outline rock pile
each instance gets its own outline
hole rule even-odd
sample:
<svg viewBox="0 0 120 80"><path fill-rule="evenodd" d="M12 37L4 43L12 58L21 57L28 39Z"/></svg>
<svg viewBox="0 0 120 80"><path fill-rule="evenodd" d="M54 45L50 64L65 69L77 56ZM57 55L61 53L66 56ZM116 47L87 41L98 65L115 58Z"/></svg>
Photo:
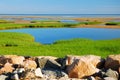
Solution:
<svg viewBox="0 0 120 80"><path fill-rule="evenodd" d="M32 57L26 56L8 55L2 55L4 56L0 56L0 80L119 80L120 78L120 55L110 55L105 59L104 59L99 56L91 55L81 56L77 56L69 55L64 58L60 58L49 56L42 56Z"/></svg>

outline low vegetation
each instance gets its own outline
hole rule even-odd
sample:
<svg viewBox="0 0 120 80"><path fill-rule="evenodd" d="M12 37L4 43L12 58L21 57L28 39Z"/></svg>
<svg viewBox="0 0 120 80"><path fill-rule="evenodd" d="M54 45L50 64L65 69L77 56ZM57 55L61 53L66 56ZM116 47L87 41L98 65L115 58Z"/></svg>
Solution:
<svg viewBox="0 0 120 80"><path fill-rule="evenodd" d="M91 25L95 25L100 24L103 22L98 22L96 21L92 22L86 21L88 22L80 22L79 24Z"/></svg>
<svg viewBox="0 0 120 80"><path fill-rule="evenodd" d="M120 25L120 22L108 22L104 25Z"/></svg>
<svg viewBox="0 0 120 80"><path fill-rule="evenodd" d="M0 30L6 29L10 29L23 28L50 28L48 27L53 28L66 27L72 27L78 25L78 24L64 23L43 23L29 24L19 24L9 23L3 24L5 23L1 23L0 26Z"/></svg>
<svg viewBox="0 0 120 80"><path fill-rule="evenodd" d="M31 21L28 23L16 23L13 21L4 20L0 20L0 30L9 29L24 28L54 28L69 27L76 27L81 26L85 25L83 26L87 25L85 26L90 25L95 25L96 26L102 24L103 25L107 25L105 26L110 25L120 25L120 22L107 22L93 21L83 21L75 23L64 23L58 20L35 20Z"/></svg>
<svg viewBox="0 0 120 80"><path fill-rule="evenodd" d="M36 56L41 55L48 56L46 55L53 56L62 57L68 54L71 55L69 54L76 55L83 55L90 54L99 55L103 57L105 57L110 54L119 54L120 52L120 39L106 40L95 40L97 41L86 39L79 39L63 40L57 41L52 44L42 44L35 42L34 43L34 39L31 35L27 34L19 33L3 32L0 32L0 55L7 54L25 55Z"/></svg>
<svg viewBox="0 0 120 80"><path fill-rule="evenodd" d="M2 20L0 20L0 23L14 23L14 21Z"/></svg>
<svg viewBox="0 0 120 80"><path fill-rule="evenodd" d="M30 22L33 23L57 23L61 21L51 20L34 20Z"/></svg>

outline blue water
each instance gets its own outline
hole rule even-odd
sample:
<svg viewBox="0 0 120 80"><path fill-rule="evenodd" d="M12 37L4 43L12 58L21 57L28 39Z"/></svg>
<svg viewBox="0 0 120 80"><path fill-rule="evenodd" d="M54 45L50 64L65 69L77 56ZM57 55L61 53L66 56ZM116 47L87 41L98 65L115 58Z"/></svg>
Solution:
<svg viewBox="0 0 120 80"><path fill-rule="evenodd" d="M78 21L74 20L60 20L60 22L65 23L76 23L74 24L79 23Z"/></svg>
<svg viewBox="0 0 120 80"><path fill-rule="evenodd" d="M58 40L64 40L76 38L86 38L96 40L102 40L111 39L120 38L120 29L107 29L101 28L103 29L97 28L29 28L27 29L19 29L5 30L1 30L0 32L18 32L27 33L33 35L35 37L35 41L38 42L42 43L43 44L50 44Z"/></svg>
<svg viewBox="0 0 120 80"><path fill-rule="evenodd" d="M120 19L120 14L0 14L0 17L5 16L48 16L61 17L114 17L118 18L119 17Z"/></svg>

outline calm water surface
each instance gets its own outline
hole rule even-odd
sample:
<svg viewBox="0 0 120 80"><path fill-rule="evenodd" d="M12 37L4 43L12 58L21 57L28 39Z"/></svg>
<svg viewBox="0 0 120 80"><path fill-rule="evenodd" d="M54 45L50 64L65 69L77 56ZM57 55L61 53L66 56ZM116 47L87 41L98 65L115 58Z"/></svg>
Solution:
<svg viewBox="0 0 120 80"><path fill-rule="evenodd" d="M33 35L35 37L35 41L38 42L45 44L50 44L58 40L63 40L77 38L86 38L96 40L104 40L109 39L120 38L120 29L105 29L101 28L103 29L93 28L30 28L26 29L19 29L5 30L1 30L0 32L18 32L27 33Z"/></svg>
<svg viewBox="0 0 120 80"><path fill-rule="evenodd" d="M116 17L116 18L120 17L120 14L0 14L0 17L5 16L47 16L60 17L84 17L82 18L87 17L87 18L90 17Z"/></svg>

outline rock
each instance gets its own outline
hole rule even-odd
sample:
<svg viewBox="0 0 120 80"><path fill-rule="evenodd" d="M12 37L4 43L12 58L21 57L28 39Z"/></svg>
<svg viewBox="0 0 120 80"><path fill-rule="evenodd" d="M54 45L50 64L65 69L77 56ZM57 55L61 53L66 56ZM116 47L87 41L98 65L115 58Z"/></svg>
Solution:
<svg viewBox="0 0 120 80"><path fill-rule="evenodd" d="M16 79L20 80L18 79L19 77L20 79L21 80L23 76L22 74L26 71L25 70L24 68L18 68L14 71L13 71L12 75L13 74L11 78L14 80L14 79L18 80ZM17 79L17 75L18 77Z"/></svg>
<svg viewBox="0 0 120 80"><path fill-rule="evenodd" d="M97 80L92 76L91 76L86 79L88 80Z"/></svg>
<svg viewBox="0 0 120 80"><path fill-rule="evenodd" d="M119 78L119 74L117 73L118 72L110 69L108 70L107 70L106 74L105 72L106 76L111 77L117 80Z"/></svg>
<svg viewBox="0 0 120 80"><path fill-rule="evenodd" d="M102 70L101 70L97 73L96 73L93 75L91 76L95 76L93 77L97 80L102 80L105 76L106 78L105 72Z"/></svg>
<svg viewBox="0 0 120 80"><path fill-rule="evenodd" d="M38 77L42 78L43 76L43 75L40 68L37 68L35 71L35 76Z"/></svg>
<svg viewBox="0 0 120 80"><path fill-rule="evenodd" d="M106 60L102 59L100 58L102 57L92 55L82 56L68 56L64 58L59 58L50 56L46 56L30 57L29 56L23 57L25 56L10 55L0 56L0 80L118 80L120 77L119 78L120 72L120 54L118 55L111 55L106 58Z"/></svg>
<svg viewBox="0 0 120 80"><path fill-rule="evenodd" d="M116 55L109 55L106 60L105 64L105 68L108 69L110 68L114 70L118 71L118 69L120 65L120 54Z"/></svg>
<svg viewBox="0 0 120 80"><path fill-rule="evenodd" d="M26 70L21 76L21 80L35 80L35 77L34 70Z"/></svg>
<svg viewBox="0 0 120 80"><path fill-rule="evenodd" d="M60 73L59 71L58 77L60 78L64 78L62 77L66 78L69 78L67 73L66 73L62 71Z"/></svg>
<svg viewBox="0 0 120 80"><path fill-rule="evenodd" d="M67 62L66 58L67 60L66 56L65 58L58 58L56 59L57 63L59 63L61 65L61 69L64 70L66 70L66 65L67 67L66 63L67 65L66 61Z"/></svg>
<svg viewBox="0 0 120 80"><path fill-rule="evenodd" d="M0 75L0 80L8 80L8 76L4 75Z"/></svg>
<svg viewBox="0 0 120 80"><path fill-rule="evenodd" d="M13 80L20 80L18 74L14 74L11 78Z"/></svg>
<svg viewBox="0 0 120 80"><path fill-rule="evenodd" d="M99 77L95 77L95 80L105 80L103 78Z"/></svg>
<svg viewBox="0 0 120 80"><path fill-rule="evenodd" d="M82 59L92 64L96 67L99 68L103 68L104 66L105 60L103 59L99 56L92 55L82 56L75 56L71 55L70 57L70 55L66 57L66 66L70 65L77 59Z"/></svg>
<svg viewBox="0 0 120 80"><path fill-rule="evenodd" d="M51 69L49 70L53 69L55 70L56 69L60 69L60 64L59 64L54 60L58 59L56 57L44 56L40 56L39 58L38 56L36 62L38 63L38 67L40 67L42 69L48 69L46 70Z"/></svg>
<svg viewBox="0 0 120 80"><path fill-rule="evenodd" d="M17 74L19 74L24 72L26 70L23 68L18 68L12 73Z"/></svg>
<svg viewBox="0 0 120 80"><path fill-rule="evenodd" d="M23 56L11 55L6 55L3 57L10 58L11 59L13 64L22 64L25 59Z"/></svg>
<svg viewBox="0 0 120 80"><path fill-rule="evenodd" d="M69 80L71 79L64 77L59 78L61 79L57 79L60 80Z"/></svg>
<svg viewBox="0 0 120 80"><path fill-rule="evenodd" d="M120 66L119 68L119 71L118 71L120 75Z"/></svg>
<svg viewBox="0 0 120 80"><path fill-rule="evenodd" d="M25 61L24 61L22 65L23 65L25 69L36 69L37 65L35 61L31 60L27 60Z"/></svg>
<svg viewBox="0 0 120 80"><path fill-rule="evenodd" d="M43 78L48 79L59 79L63 77L67 77L68 79L68 75L65 73L61 71L53 70L42 70L43 76Z"/></svg>
<svg viewBox="0 0 120 80"><path fill-rule="evenodd" d="M105 77L104 80L119 80L112 77Z"/></svg>
<svg viewBox="0 0 120 80"><path fill-rule="evenodd" d="M2 55L0 58L0 66L4 66L4 64L8 62L11 63L11 59L3 57Z"/></svg>
<svg viewBox="0 0 120 80"><path fill-rule="evenodd" d="M0 72L6 72L4 73L13 72L14 68L12 67L12 63L11 65L8 61L4 66L4 67L0 69Z"/></svg>
<svg viewBox="0 0 120 80"><path fill-rule="evenodd" d="M76 59L72 64L67 67L68 76L71 78L82 78L92 75L97 72L99 71L97 70L99 69L95 68L96 67L92 64L87 60L88 61L81 59Z"/></svg>
<svg viewBox="0 0 120 80"><path fill-rule="evenodd" d="M68 80L69 79L68 75L64 72L61 72L61 76L62 75L59 79L60 80Z"/></svg>
<svg viewBox="0 0 120 80"><path fill-rule="evenodd" d="M46 70L42 70L44 78L49 79L56 79L57 78L57 74L56 71Z"/></svg>
<svg viewBox="0 0 120 80"><path fill-rule="evenodd" d="M103 68L104 67L105 59L104 59L99 56L91 55L86 55L88 56L84 56L86 60L90 60L88 61L96 67L99 68Z"/></svg>
<svg viewBox="0 0 120 80"><path fill-rule="evenodd" d="M70 78L68 79L64 79L67 80L88 80L86 79L82 79L74 78Z"/></svg>

